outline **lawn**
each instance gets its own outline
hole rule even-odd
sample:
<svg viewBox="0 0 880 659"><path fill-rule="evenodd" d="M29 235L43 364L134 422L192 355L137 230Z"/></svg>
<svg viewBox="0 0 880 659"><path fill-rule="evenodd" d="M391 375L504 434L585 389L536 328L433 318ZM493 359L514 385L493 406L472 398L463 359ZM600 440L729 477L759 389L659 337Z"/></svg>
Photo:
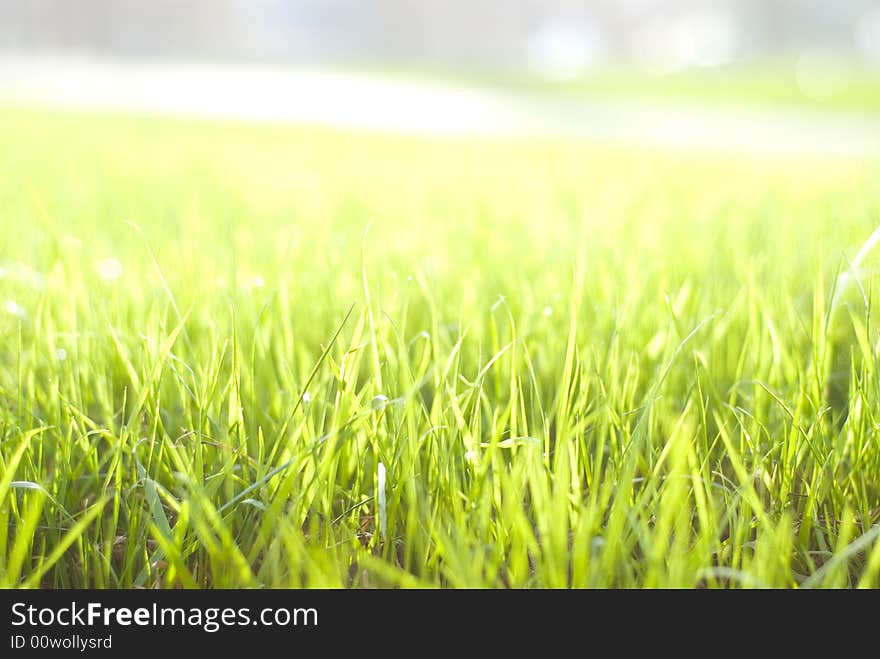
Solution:
<svg viewBox="0 0 880 659"><path fill-rule="evenodd" d="M584 143L444 140L346 134L327 130L69 114L0 110L0 579L4 587L880 587L880 411L875 256L860 260L856 277L843 275L880 221L880 176L875 161L684 154L599 148Z"/></svg>
<svg viewBox="0 0 880 659"><path fill-rule="evenodd" d="M541 90L565 92L577 95L644 100L687 101L704 105L751 107L759 110L768 107L822 111L842 111L876 115L880 110L880 71L852 66L842 69L830 83L821 80L810 82L810 77L799 79L796 65L789 62L764 62L756 66L688 71L666 75L636 74L626 71L603 70L574 80L554 83L523 79L509 81L514 85Z"/></svg>
<svg viewBox="0 0 880 659"><path fill-rule="evenodd" d="M400 67L396 69L356 66L340 67L340 72L359 71L371 74L422 82L426 80L449 83L466 80L478 88L492 88L507 92L515 91L576 99L625 100L644 103L692 104L697 106L760 110L771 108L817 112L842 112L875 116L880 112L880 68L861 65L844 60L835 63L818 64L818 70L810 72L788 58L757 61L753 63L658 74L637 71L629 67L598 67L570 79L554 80L520 72L505 74L469 69L427 69L423 67Z"/></svg>

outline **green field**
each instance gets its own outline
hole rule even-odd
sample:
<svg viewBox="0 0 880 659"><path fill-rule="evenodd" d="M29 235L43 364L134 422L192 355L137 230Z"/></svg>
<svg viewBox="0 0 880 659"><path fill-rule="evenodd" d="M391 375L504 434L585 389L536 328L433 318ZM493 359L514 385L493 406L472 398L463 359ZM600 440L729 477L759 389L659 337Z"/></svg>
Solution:
<svg viewBox="0 0 880 659"><path fill-rule="evenodd" d="M468 69L427 69L423 67L400 67L390 70L386 67L339 66L340 73L360 72L378 76L389 76L415 82L431 81L452 84L465 80L480 88L533 93L557 97L654 102L689 103L703 107L746 108L765 110L769 108L832 112L838 111L868 115L880 114L880 70L844 60L837 65L841 68L827 72L838 77L823 89L804 88L803 73L799 79L797 62L785 58L724 67L688 70L666 74L653 74L626 67L596 68L574 78L555 81L519 72L504 75L497 72Z"/></svg>
<svg viewBox="0 0 880 659"><path fill-rule="evenodd" d="M0 582L3 587L880 587L880 374L874 258L864 258L855 277L841 277L880 221L880 172L875 161L699 155L601 149L585 144L418 139L344 134L324 130L5 110L0 115Z"/></svg>
<svg viewBox="0 0 880 659"><path fill-rule="evenodd" d="M788 62L776 62L753 67L700 70L663 75L637 74L626 71L602 71L570 81L556 83L531 80L514 80L509 83L524 88L603 98L626 98L636 100L659 100L677 102L687 101L703 105L738 106L761 108L773 107L795 109L858 112L875 115L880 111L880 71L855 67L840 71L841 79L821 94L812 93L799 82L795 66Z"/></svg>

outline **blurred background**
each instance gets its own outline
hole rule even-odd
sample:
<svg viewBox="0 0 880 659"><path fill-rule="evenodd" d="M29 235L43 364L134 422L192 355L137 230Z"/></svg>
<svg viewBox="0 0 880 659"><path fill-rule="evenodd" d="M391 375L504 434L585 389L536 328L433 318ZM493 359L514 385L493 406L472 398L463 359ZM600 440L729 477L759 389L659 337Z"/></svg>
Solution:
<svg viewBox="0 0 880 659"><path fill-rule="evenodd" d="M576 77L599 65L626 65L652 73L669 73L693 67L711 67L778 58L825 58L827 64L860 64L880 68L880 5L874 0L429 0L83 0L0 0L0 49L6 53L87 52L122 56L265 60L314 66L354 62L375 64L457 68L505 72L530 71L536 75L554 78Z"/></svg>
<svg viewBox="0 0 880 659"><path fill-rule="evenodd" d="M770 108L795 105L798 117L785 117L787 144L803 139L835 148L880 151L880 139L870 136L878 124L836 125L826 116L812 118L828 126L795 126L807 109L844 110L860 118L880 116L880 4L873 0L233 0L0 0L0 100L136 109L263 120L307 121L383 130L408 128L422 132L544 132L700 144L714 140L735 145L747 133L757 145L778 138L774 122L755 121L752 127L687 115L681 108L647 107L650 100L685 101L690 106L724 100Z"/></svg>

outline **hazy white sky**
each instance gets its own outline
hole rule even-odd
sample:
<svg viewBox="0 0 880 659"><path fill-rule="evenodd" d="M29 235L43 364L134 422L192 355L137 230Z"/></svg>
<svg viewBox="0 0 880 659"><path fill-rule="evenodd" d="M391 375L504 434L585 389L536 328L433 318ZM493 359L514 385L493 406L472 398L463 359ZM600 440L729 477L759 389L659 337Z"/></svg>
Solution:
<svg viewBox="0 0 880 659"><path fill-rule="evenodd" d="M661 73L694 67L719 65L766 55L791 54L819 48L880 66L880 8L875 0L419 0L105 0L0 0L0 52L70 50L137 55L200 57L227 60L239 57L313 63L360 60L503 68L526 68L553 77L566 77L601 63L628 63Z"/></svg>

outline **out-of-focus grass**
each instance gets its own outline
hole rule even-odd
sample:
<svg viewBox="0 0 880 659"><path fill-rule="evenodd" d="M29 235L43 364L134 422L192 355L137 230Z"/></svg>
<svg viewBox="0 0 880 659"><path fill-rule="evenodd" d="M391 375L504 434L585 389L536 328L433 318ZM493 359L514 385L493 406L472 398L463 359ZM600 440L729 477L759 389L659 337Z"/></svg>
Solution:
<svg viewBox="0 0 880 659"><path fill-rule="evenodd" d="M605 71L569 82L558 83L527 81L520 83L528 87L610 97L640 98L696 102L704 104L751 106L763 108L778 107L859 111L872 114L880 111L880 72L855 67L832 73L841 76L830 81L804 82L803 77L799 80L796 66L778 64L756 68L736 68L716 70L695 70L665 75L634 75L630 72Z"/></svg>
<svg viewBox="0 0 880 659"><path fill-rule="evenodd" d="M586 144L418 140L288 128L4 111L0 116L0 517L0 584L7 586L514 586L880 586L880 440L880 383L870 261L833 308L837 276L877 224L880 181L874 163L851 160L685 156L589 148Z"/></svg>
<svg viewBox="0 0 880 659"><path fill-rule="evenodd" d="M665 102L740 108L845 111L873 114L880 112L880 70L842 60L815 71L798 71L797 61L789 59L704 69L695 68L669 73L652 73L620 67L599 67L572 78L553 79L519 71L506 74L495 71L465 70L428 70L420 68L390 70L350 67L379 75L395 75L409 79L454 82L468 81L474 84L512 91L612 100L627 100L637 102Z"/></svg>

